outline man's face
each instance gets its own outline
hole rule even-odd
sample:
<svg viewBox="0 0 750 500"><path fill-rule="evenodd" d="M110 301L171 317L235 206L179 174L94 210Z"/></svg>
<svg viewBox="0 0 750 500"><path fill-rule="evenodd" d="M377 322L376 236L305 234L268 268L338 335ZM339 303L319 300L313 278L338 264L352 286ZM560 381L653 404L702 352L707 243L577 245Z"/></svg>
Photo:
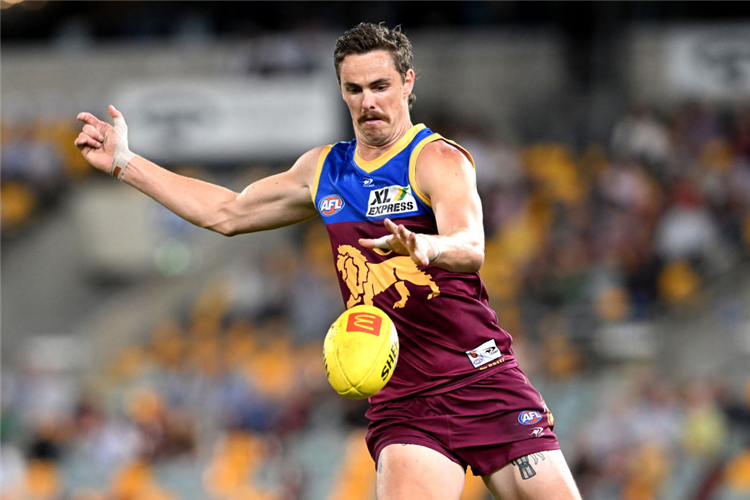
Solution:
<svg viewBox="0 0 750 500"><path fill-rule="evenodd" d="M410 68L403 82L389 53L385 51L375 51L360 55L349 55L340 64L340 75L342 95L350 110L357 138L373 146L386 145L399 138L405 128L409 124L408 99L414 85L414 72Z"/></svg>

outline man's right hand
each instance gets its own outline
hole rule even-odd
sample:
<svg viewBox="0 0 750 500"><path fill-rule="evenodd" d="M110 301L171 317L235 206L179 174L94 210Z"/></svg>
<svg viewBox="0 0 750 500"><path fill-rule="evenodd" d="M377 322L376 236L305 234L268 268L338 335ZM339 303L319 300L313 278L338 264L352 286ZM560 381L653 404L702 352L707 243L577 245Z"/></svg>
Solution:
<svg viewBox="0 0 750 500"><path fill-rule="evenodd" d="M114 127L107 123L100 120L90 113L84 112L78 114L77 119L84 123L82 131L75 141L75 145L90 164L99 170L119 177L127 162L134 155L128 150L127 129L123 116L114 106L110 105L109 112L114 122Z"/></svg>

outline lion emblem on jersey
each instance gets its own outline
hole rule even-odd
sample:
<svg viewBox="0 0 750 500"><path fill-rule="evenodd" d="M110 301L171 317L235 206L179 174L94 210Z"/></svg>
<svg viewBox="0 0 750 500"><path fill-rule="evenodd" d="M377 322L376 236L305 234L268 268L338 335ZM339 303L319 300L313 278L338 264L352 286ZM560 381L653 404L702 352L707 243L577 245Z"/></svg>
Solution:
<svg viewBox="0 0 750 500"><path fill-rule="evenodd" d="M439 295L440 291L431 276L419 270L409 256L397 256L379 263L369 263L357 248L349 245L340 245L338 249L336 267L351 294L347 304L347 308L360 303L373 306L373 297L383 292L393 285L399 294L399 300L394 303L393 308L404 308L410 296L406 281L415 285L430 287L430 292L426 298L431 299Z"/></svg>

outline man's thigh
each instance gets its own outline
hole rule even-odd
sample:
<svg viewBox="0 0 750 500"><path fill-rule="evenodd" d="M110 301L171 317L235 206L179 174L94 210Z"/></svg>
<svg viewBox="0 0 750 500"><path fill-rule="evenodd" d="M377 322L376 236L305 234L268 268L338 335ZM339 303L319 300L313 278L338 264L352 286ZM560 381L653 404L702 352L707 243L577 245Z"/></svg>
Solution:
<svg viewBox="0 0 750 500"><path fill-rule="evenodd" d="M541 500L545 499L566 500L580 500L581 497L561 450L553 450L529 454L512 460L507 465L482 478L493 496L499 500Z"/></svg>
<svg viewBox="0 0 750 500"><path fill-rule="evenodd" d="M409 499L432 500L458 500L461 496L464 484L465 471L462 466L435 450L427 447L414 444L397 444L387 445L380 453L377 466L377 500L398 500Z"/></svg>

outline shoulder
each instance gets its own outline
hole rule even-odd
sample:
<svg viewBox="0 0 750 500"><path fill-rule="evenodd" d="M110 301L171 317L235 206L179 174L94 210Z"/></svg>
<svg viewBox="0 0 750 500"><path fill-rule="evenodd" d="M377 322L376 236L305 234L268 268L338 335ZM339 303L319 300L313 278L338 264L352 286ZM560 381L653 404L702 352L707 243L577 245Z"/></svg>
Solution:
<svg viewBox="0 0 750 500"><path fill-rule="evenodd" d="M330 149L330 144L325 146L319 146L308 151L301 155L292 167L291 171L301 178L310 183L313 181L319 162Z"/></svg>
<svg viewBox="0 0 750 500"><path fill-rule="evenodd" d="M420 172L430 171L430 175L440 172L447 173L457 171L473 172L474 168L473 160L468 152L456 144L441 138L425 145L418 157L416 161L416 166L417 176L421 178Z"/></svg>
<svg viewBox="0 0 750 500"><path fill-rule="evenodd" d="M420 164L439 165L449 167L462 168L466 167L473 168L473 163L468 152L459 146L441 138L441 139L432 141L424 146L417 159L417 168Z"/></svg>
<svg viewBox="0 0 750 500"><path fill-rule="evenodd" d="M315 167L322 155L331 149L332 145L325 145L316 147L306 152L298 159L297 163L301 163L307 165L311 164Z"/></svg>
<svg viewBox="0 0 750 500"><path fill-rule="evenodd" d="M459 189L463 186L475 187L476 180L473 161L469 153L459 146L442 138L431 142L424 147L416 161L414 178L418 191L422 193L425 198L430 199L439 191Z"/></svg>

